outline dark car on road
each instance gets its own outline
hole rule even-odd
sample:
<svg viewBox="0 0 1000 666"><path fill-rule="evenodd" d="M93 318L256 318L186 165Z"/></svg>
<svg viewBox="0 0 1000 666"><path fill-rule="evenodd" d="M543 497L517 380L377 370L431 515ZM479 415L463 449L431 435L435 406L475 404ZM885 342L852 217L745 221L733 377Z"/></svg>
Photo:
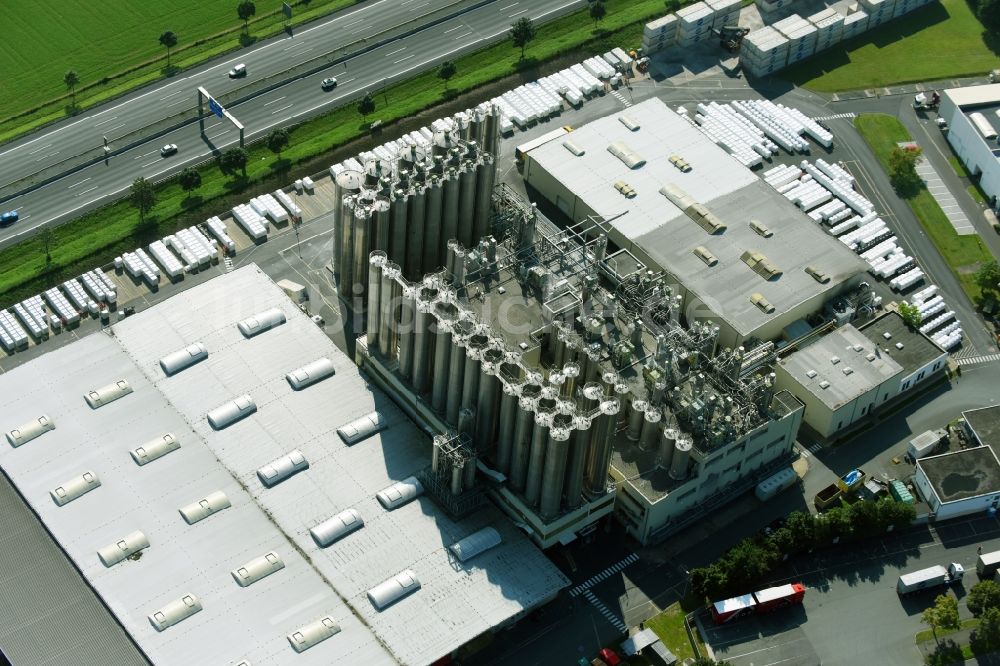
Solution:
<svg viewBox="0 0 1000 666"><path fill-rule="evenodd" d="M0 214L0 227L6 227L12 225L19 220L19 213L15 210L4 212L5 213Z"/></svg>

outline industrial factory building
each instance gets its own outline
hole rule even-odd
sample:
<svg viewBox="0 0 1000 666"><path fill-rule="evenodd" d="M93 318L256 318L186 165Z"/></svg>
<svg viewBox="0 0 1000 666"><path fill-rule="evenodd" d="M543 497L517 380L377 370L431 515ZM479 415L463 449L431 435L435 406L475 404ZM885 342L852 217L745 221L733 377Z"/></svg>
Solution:
<svg viewBox="0 0 1000 666"><path fill-rule="evenodd" d="M855 254L820 229L806 215L657 98L595 121L530 151L525 157L524 180L574 222L607 221L610 242L628 251L648 268L665 270L680 296L688 319L713 320L720 328L719 343L735 348L751 339L775 340L789 324L821 310L825 302L855 285L866 266Z"/></svg>
<svg viewBox="0 0 1000 666"><path fill-rule="evenodd" d="M993 200L992 207L997 208L996 200L1000 195L1000 159L998 155L999 147L997 140L1000 121L1000 83L988 85L974 86L944 90L941 96L939 116L948 122L947 140L971 176L977 179L981 188Z"/></svg>
<svg viewBox="0 0 1000 666"><path fill-rule="evenodd" d="M996 509L1000 503L1000 462L991 447L982 446L923 458L916 461L916 471L913 478L915 487L929 506L935 520L943 520L976 513L984 513L990 509Z"/></svg>
<svg viewBox="0 0 1000 666"><path fill-rule="evenodd" d="M922 334L907 327L898 312L890 311L858 328L846 324L829 332L818 339L780 357L775 369L778 387L790 391L805 404L804 421L821 437L833 437L853 424L875 413L892 398L913 388L944 371L948 354Z"/></svg>
<svg viewBox="0 0 1000 666"><path fill-rule="evenodd" d="M0 467L149 661L158 664L428 664L448 655L473 638L509 624L555 597L568 581L511 521L481 496L484 477L464 471L452 485L436 487L430 470L438 464L431 438L416 427L385 394L369 385L352 362L253 265L194 287L106 330L70 343L0 375L0 394L4 395ZM76 625L60 618L61 611L24 597L19 617L48 624L63 642ZM44 567L23 568L22 576L47 576Z"/></svg>

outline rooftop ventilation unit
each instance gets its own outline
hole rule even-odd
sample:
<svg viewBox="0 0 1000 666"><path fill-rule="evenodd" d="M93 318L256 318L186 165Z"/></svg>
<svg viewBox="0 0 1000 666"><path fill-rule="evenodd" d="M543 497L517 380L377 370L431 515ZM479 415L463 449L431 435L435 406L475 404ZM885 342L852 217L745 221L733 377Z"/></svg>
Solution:
<svg viewBox="0 0 1000 666"><path fill-rule="evenodd" d="M637 169L645 165L646 161L638 154L621 142L617 142L609 145L607 150L621 161L630 169Z"/></svg>
<svg viewBox="0 0 1000 666"><path fill-rule="evenodd" d="M704 262L707 266L713 266L718 263L718 259L708 249L703 246L697 246L693 251L694 254Z"/></svg>
<svg viewBox="0 0 1000 666"><path fill-rule="evenodd" d="M868 353L866 356L866 360L873 363L876 358L876 354L872 353Z"/></svg>
<svg viewBox="0 0 1000 666"><path fill-rule="evenodd" d="M178 439L171 433L166 433L160 437L151 440L129 451L132 458L137 465L141 466L160 458L175 450L179 449L181 445Z"/></svg>
<svg viewBox="0 0 1000 666"><path fill-rule="evenodd" d="M53 421L47 415L43 415L7 432L6 435L8 441L12 447L16 448L26 443L55 428Z"/></svg>
<svg viewBox="0 0 1000 666"><path fill-rule="evenodd" d="M637 195L634 189L624 181L619 180L614 183L614 188L624 196L629 199L633 198Z"/></svg>
<svg viewBox="0 0 1000 666"><path fill-rule="evenodd" d="M858 343L855 343L852 347L853 350L860 353L864 349L862 345Z"/></svg>
<svg viewBox="0 0 1000 666"><path fill-rule="evenodd" d="M703 205L673 183L666 183L659 190L660 194L664 196L706 231L710 234L715 234L726 230L726 225L716 216Z"/></svg>
<svg viewBox="0 0 1000 666"><path fill-rule="evenodd" d="M578 157L584 155L586 151L575 143L570 140L566 140L561 143L569 152Z"/></svg>
<svg viewBox="0 0 1000 666"><path fill-rule="evenodd" d="M334 622L333 617L325 616L298 629L287 636L288 641L296 652L300 653L335 635L341 631L340 626Z"/></svg>
<svg viewBox="0 0 1000 666"><path fill-rule="evenodd" d="M231 575L240 587L247 587L284 568L285 565L279 555L275 552L271 551L246 563L242 566L231 571Z"/></svg>
<svg viewBox="0 0 1000 666"><path fill-rule="evenodd" d="M347 509L310 529L310 533L317 545L325 548L354 531L364 526L364 522L359 512L354 509Z"/></svg>
<svg viewBox="0 0 1000 666"><path fill-rule="evenodd" d="M773 232L764 224L757 220L751 220L749 223L750 228L756 233L761 236L765 238L769 238L773 236Z"/></svg>
<svg viewBox="0 0 1000 666"><path fill-rule="evenodd" d="M415 574L412 570L406 570L368 590L367 596L376 609L381 611L408 595L420 589L420 583Z"/></svg>
<svg viewBox="0 0 1000 666"><path fill-rule="evenodd" d="M819 383L820 388L825 389L829 388L830 384L831 383L825 380Z"/></svg>
<svg viewBox="0 0 1000 666"><path fill-rule="evenodd" d="M806 371L806 373L807 377L811 378L815 378L818 374L815 370L811 369L810 369Z"/></svg>
<svg viewBox="0 0 1000 666"><path fill-rule="evenodd" d="M89 391L84 397L89 406L93 409L97 409L123 397L133 392L133 391L126 379L121 379L111 384Z"/></svg>
<svg viewBox="0 0 1000 666"><path fill-rule="evenodd" d="M884 339L888 340L892 338L892 336L890 332L886 331L882 335Z"/></svg>
<svg viewBox="0 0 1000 666"><path fill-rule="evenodd" d="M492 548L500 544L502 539L498 531L492 527L485 527L480 530L468 536L449 546L449 550L459 561L463 563Z"/></svg>
<svg viewBox="0 0 1000 666"><path fill-rule="evenodd" d="M208 356L207 348L201 342L197 342L183 349L171 353L162 358L159 362L162 370L167 376L171 376L207 358Z"/></svg>
<svg viewBox="0 0 1000 666"><path fill-rule="evenodd" d="M810 265L805 268L805 272L821 284L825 284L830 282L830 276L826 273L814 266Z"/></svg>
<svg viewBox="0 0 1000 666"><path fill-rule="evenodd" d="M902 350L904 347L904 346L902 342L897 342L896 344L895 342L895 346L898 350Z"/></svg>
<svg viewBox="0 0 1000 666"><path fill-rule="evenodd" d="M831 364L834 365L838 364L841 360L840 358L836 356L831 356L830 359Z"/></svg>
<svg viewBox="0 0 1000 666"><path fill-rule="evenodd" d="M87 493L101 486L101 481L93 471L88 471L64 483L51 491L50 495L57 506L63 506L77 499Z"/></svg>
<svg viewBox="0 0 1000 666"><path fill-rule="evenodd" d="M212 410L207 414L207 418L211 426L216 430L221 430L255 412L257 408L255 403L249 394L243 394Z"/></svg>
<svg viewBox="0 0 1000 666"><path fill-rule="evenodd" d="M852 368L848 366L842 369L843 374L846 376L850 375L854 372Z"/></svg>
<svg viewBox="0 0 1000 666"><path fill-rule="evenodd" d="M290 385L295 390L301 390L335 374L335 368L333 362L329 359L325 357L321 357L287 374L286 379Z"/></svg>
<svg viewBox="0 0 1000 666"><path fill-rule="evenodd" d="M392 510L402 506L408 503L423 493L423 488L419 480L415 477L411 476L390 486L387 488L377 493L377 498L382 505L387 510Z"/></svg>
<svg viewBox="0 0 1000 666"><path fill-rule="evenodd" d="M296 449L273 461L257 470L257 476L266 488L271 488L301 471L308 469L309 464L302 453Z"/></svg>
<svg viewBox="0 0 1000 666"><path fill-rule="evenodd" d="M203 607L197 596L189 593L176 600L172 601L147 617L156 631L161 632L201 611Z"/></svg>
<svg viewBox="0 0 1000 666"><path fill-rule="evenodd" d="M755 292L750 297L750 301L766 314L770 314L774 312L775 308L762 294Z"/></svg>
<svg viewBox="0 0 1000 666"><path fill-rule="evenodd" d="M193 525L206 518L232 506L231 502L223 491L216 491L199 500L191 503L180 508L179 512L189 525Z"/></svg>
<svg viewBox="0 0 1000 666"><path fill-rule="evenodd" d="M753 271L765 279L769 280L782 276L782 271L777 268L763 253L755 250L747 250L742 253L741 258Z"/></svg>
<svg viewBox="0 0 1000 666"><path fill-rule="evenodd" d="M386 419L377 411L373 411L337 429L337 432L343 442L349 446L364 440L386 429L387 425Z"/></svg>
<svg viewBox="0 0 1000 666"><path fill-rule="evenodd" d="M629 117L624 115L620 115L618 119L625 127L634 132L640 130L640 124L633 119Z"/></svg>
<svg viewBox="0 0 1000 666"><path fill-rule="evenodd" d="M106 546L98 550L98 555L104 566L109 568L117 564L130 557L136 553L150 546L148 539L142 531L134 531L115 543Z"/></svg>
<svg viewBox="0 0 1000 666"><path fill-rule="evenodd" d="M247 338L251 338L261 333L284 323L286 319L284 312L278 308L273 308L253 315L237 323L237 325L242 334Z"/></svg>

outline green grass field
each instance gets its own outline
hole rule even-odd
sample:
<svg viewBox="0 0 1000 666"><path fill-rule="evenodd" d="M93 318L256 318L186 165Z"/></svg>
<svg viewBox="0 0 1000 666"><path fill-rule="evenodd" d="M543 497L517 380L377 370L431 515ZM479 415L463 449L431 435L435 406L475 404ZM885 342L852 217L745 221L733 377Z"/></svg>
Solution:
<svg viewBox="0 0 1000 666"><path fill-rule="evenodd" d="M974 273L984 263L992 259L990 252L982 243L978 235L958 235L935 199L924 187L917 194L906 201L928 235L955 274L963 289L975 304L981 294L974 280ZM872 149L882 166L888 172L889 156L898 143L912 139L905 127L894 117L882 114L863 114L855 119L855 126Z"/></svg>
<svg viewBox="0 0 1000 666"><path fill-rule="evenodd" d="M984 28L973 14L965 0L940 0L894 20L781 72L781 78L819 92L833 92L863 88L882 87L901 83L927 81L965 76L982 75L1000 66L1000 59L984 38Z"/></svg>

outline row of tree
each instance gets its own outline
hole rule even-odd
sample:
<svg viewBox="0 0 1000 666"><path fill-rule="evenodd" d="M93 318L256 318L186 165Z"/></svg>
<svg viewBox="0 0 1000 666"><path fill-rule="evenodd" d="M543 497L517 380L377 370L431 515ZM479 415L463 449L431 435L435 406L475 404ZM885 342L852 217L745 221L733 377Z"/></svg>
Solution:
<svg viewBox="0 0 1000 666"><path fill-rule="evenodd" d="M709 566L693 569L690 574L693 591L700 597L718 599L746 592L753 589L784 560L793 555L834 544L864 539L910 523L915 516L913 507L890 498L874 501L862 501L832 509L826 513L815 516L805 512L794 512L789 515L784 525L768 535L744 539Z"/></svg>

